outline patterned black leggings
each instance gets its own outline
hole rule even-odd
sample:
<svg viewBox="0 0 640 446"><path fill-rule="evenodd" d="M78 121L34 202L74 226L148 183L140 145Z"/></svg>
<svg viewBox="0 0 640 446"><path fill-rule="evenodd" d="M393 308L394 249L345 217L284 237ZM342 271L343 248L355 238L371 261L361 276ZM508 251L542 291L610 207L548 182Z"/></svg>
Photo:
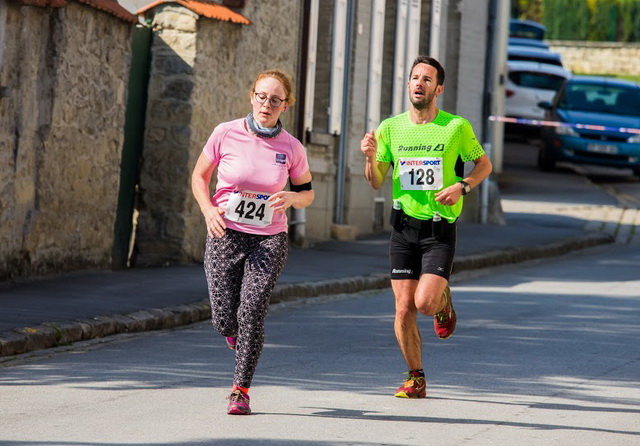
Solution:
<svg viewBox="0 0 640 446"><path fill-rule="evenodd" d="M251 383L264 342L264 324L270 300L271 293L284 267L288 253L288 238L285 232L271 236L253 235L227 229L221 239L207 237L204 265L212 313L212 322L215 329L223 336L237 336L236 357L234 384L243 387L250 387Z"/></svg>

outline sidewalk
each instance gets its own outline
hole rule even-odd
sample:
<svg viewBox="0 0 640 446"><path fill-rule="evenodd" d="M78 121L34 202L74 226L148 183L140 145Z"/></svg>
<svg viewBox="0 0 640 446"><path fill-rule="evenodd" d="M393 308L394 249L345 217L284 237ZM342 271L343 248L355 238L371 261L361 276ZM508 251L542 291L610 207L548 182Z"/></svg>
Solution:
<svg viewBox="0 0 640 446"><path fill-rule="evenodd" d="M170 328L208 319L210 314L203 268L200 264L191 266L77 273L18 284L0 284L0 356L8 356L113 334ZM460 223L454 273L474 269L564 254L572 250L613 242L614 238L607 232L585 230L594 225L588 220L594 208L615 206L615 200L577 175L567 172L533 175L518 171L531 166L520 167L516 164L506 173L499 176L501 196L507 225L487 225ZM331 241L318 244L308 249L291 249L285 269L273 293L272 302L336 293L346 293L389 287L388 270L388 234L384 233L348 242ZM564 215L553 212L555 208L572 210Z"/></svg>

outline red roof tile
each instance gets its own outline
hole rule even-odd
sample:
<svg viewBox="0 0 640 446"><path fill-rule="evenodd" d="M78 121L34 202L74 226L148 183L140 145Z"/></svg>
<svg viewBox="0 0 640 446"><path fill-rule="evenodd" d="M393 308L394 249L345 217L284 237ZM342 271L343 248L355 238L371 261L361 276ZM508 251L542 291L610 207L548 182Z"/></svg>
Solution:
<svg viewBox="0 0 640 446"><path fill-rule="evenodd" d="M115 0L77 0L78 2L86 4L95 8L106 12L127 21L134 23L138 23L137 16L131 13L123 7Z"/></svg>
<svg viewBox="0 0 640 446"><path fill-rule="evenodd" d="M134 23L138 22L137 15L132 14L123 7L115 0L76 0L80 3L83 3L96 9L101 10L126 21ZM67 6L68 2L67 0L19 0L21 4L26 5L44 7L62 7Z"/></svg>
<svg viewBox="0 0 640 446"><path fill-rule="evenodd" d="M138 10L137 13L142 14L151 9L163 3L177 3L198 14L204 17L241 24L250 25L251 21L242 15L233 11L227 7L221 4L206 1L190 0L156 0L156 1Z"/></svg>

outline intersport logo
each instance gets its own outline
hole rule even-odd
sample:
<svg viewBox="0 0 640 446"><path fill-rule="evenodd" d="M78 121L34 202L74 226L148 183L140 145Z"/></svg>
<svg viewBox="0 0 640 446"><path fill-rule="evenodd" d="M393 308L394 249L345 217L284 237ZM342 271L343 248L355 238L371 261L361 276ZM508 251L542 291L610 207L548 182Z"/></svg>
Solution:
<svg viewBox="0 0 640 446"><path fill-rule="evenodd" d="M399 165L405 166L403 165L410 166L423 166L427 165L434 166L439 166L443 163L441 159L431 159L427 160L402 160Z"/></svg>

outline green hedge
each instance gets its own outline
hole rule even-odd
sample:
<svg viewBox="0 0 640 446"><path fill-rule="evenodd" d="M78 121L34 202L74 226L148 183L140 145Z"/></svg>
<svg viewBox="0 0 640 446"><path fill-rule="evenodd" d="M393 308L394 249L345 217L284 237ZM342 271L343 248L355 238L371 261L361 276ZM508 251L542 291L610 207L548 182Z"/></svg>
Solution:
<svg viewBox="0 0 640 446"><path fill-rule="evenodd" d="M537 21L544 24L547 28L547 39L554 40L618 41L623 42L640 42L640 0L513 0L512 5L512 16L519 18Z"/></svg>

